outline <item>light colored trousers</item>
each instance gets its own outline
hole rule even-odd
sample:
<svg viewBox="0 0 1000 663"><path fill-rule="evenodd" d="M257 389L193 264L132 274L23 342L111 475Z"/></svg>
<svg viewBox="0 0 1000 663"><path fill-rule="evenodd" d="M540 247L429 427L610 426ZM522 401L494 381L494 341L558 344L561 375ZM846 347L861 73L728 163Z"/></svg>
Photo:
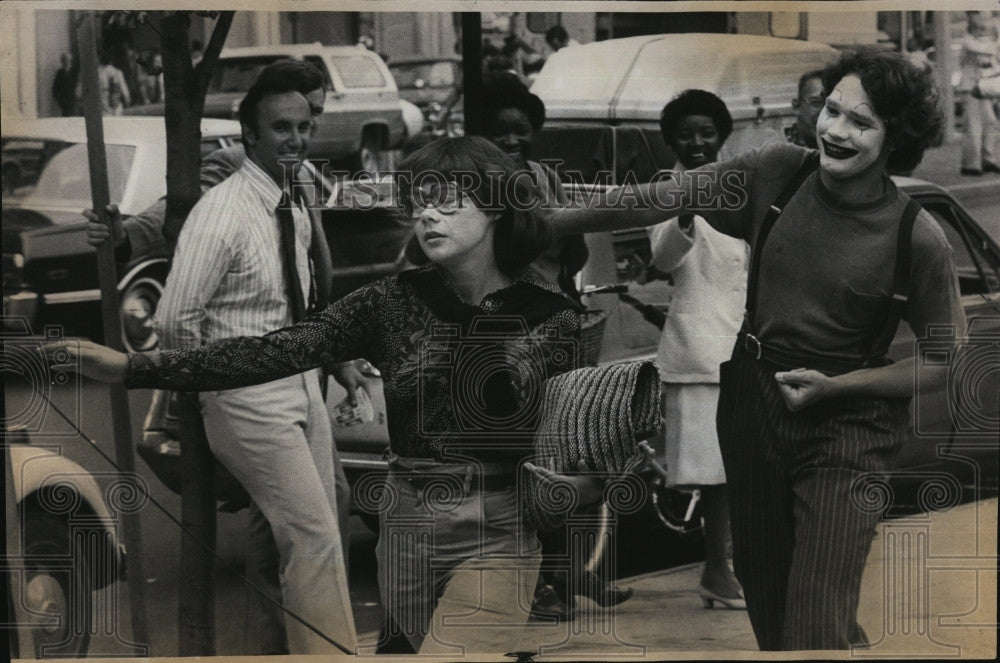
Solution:
<svg viewBox="0 0 1000 663"><path fill-rule="evenodd" d="M530 613L542 553L535 531L521 518L517 487L481 491L476 476L471 482L435 472L432 463L419 471L421 481L411 482L398 471L391 471L386 482L391 505L380 513L380 535L376 548L380 593L387 614L419 654L440 654L458 656L468 653L504 653L517 650Z"/></svg>
<svg viewBox="0 0 1000 663"><path fill-rule="evenodd" d="M242 484L269 524L280 556L279 571L283 608L297 617L285 615L290 654L329 654L341 651L313 632L312 627L351 651L355 651L357 641L338 522L333 449L329 420L320 392L315 371L256 386L225 391L201 393L200 400L205 429L212 452Z"/></svg>
<svg viewBox="0 0 1000 663"><path fill-rule="evenodd" d="M966 127L962 147L962 167L978 170L988 163L1000 167L1000 126L994 106L996 99L977 99L970 96L966 100Z"/></svg>

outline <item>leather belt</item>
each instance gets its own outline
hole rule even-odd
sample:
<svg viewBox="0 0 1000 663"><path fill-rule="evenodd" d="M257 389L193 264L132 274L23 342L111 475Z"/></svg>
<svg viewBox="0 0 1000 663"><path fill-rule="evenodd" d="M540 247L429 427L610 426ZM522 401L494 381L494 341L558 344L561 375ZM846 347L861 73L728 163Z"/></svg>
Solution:
<svg viewBox="0 0 1000 663"><path fill-rule="evenodd" d="M868 367L885 365L891 363L883 357L853 359L830 357L823 357L787 350L763 343L752 334L742 330L737 337L736 352L742 357L749 357L772 364L780 369L787 370L802 368L817 370L828 375L837 375Z"/></svg>

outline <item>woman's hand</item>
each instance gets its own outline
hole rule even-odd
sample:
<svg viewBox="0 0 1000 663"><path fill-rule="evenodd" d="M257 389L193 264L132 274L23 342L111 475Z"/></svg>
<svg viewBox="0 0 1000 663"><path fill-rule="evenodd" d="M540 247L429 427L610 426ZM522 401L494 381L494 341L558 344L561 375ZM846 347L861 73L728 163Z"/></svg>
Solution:
<svg viewBox="0 0 1000 663"><path fill-rule="evenodd" d="M50 363L51 370L62 372L75 372L89 378L108 383L121 383L127 378L128 360L127 355L89 341L66 340L42 345L40 350Z"/></svg>
<svg viewBox="0 0 1000 663"><path fill-rule="evenodd" d="M349 361L332 366L328 369L330 374L339 385L344 388L347 394L348 403L352 406L357 406L356 390L361 387L367 391L367 383L368 379L360 369L357 361Z"/></svg>
<svg viewBox="0 0 1000 663"><path fill-rule="evenodd" d="M106 223L102 222L97 213L91 209L87 209L82 212L88 222L86 228L86 242L97 248L112 238L112 231ZM122 244L126 237L124 230L122 217L116 205L111 204L106 207L106 213L113 229L114 234L118 239L114 246L116 248Z"/></svg>
<svg viewBox="0 0 1000 663"><path fill-rule="evenodd" d="M832 378L814 370L799 368L788 372L778 372L774 376L780 391L790 411L796 412L833 395L834 389Z"/></svg>
<svg viewBox="0 0 1000 663"><path fill-rule="evenodd" d="M601 477L591 474L578 474L568 475L555 472L526 461L525 467L530 470L538 481L546 483L565 483L571 486L578 498L577 508L588 506L599 502L603 499L604 482ZM588 468L584 460L580 460L577 465L577 472L588 472Z"/></svg>

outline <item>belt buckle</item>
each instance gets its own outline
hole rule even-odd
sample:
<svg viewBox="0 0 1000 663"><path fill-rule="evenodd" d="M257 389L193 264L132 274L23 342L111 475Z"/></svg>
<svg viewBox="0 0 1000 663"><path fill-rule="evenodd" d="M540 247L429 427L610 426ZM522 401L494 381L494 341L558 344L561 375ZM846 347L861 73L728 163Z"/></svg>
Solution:
<svg viewBox="0 0 1000 663"><path fill-rule="evenodd" d="M759 340L753 334L746 333L744 337L744 349L755 354L755 359L760 360L762 355L762 346ZM751 341L755 348L755 350L751 345Z"/></svg>

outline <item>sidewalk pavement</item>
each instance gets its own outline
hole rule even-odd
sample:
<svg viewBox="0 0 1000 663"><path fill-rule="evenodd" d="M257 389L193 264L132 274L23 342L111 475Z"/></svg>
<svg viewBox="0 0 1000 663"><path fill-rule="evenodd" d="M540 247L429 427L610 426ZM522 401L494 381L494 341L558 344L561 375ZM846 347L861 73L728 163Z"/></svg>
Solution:
<svg viewBox="0 0 1000 663"><path fill-rule="evenodd" d="M995 658L997 652L996 601L997 577L997 499L991 499L884 522L879 528L870 551L862 584L859 619L872 644L871 649L848 652L817 652L815 657L850 659L881 658ZM801 659L804 653L763 654L759 652L745 611L703 608L696 592L702 564L694 564L624 579L636 592L632 598L613 609L602 610L586 599L577 599L582 614L570 624L556 625L534 623L519 649L536 655L520 659L542 661L705 659ZM466 661L516 659L457 655L447 660ZM928 502L940 496L927 491Z"/></svg>
<svg viewBox="0 0 1000 663"><path fill-rule="evenodd" d="M868 558L862 584L859 619L873 645L869 649L846 652L795 652L764 654L758 651L745 610L704 609L696 592L702 565L691 564L622 580L636 591L633 597L615 608L601 610L587 599L578 599L579 618L568 624L534 624L517 649L528 654L520 657L461 654L441 659L420 657L421 661L443 660L467 663L474 661L649 661L675 659L767 659L798 660L806 657L828 659L896 658L904 661L919 658L964 658L995 659L997 652L997 498L989 499L949 508L947 486L935 484L931 475L921 499L940 510L887 521L879 526ZM227 657L218 658L227 662L264 663L298 660L330 661L375 660L371 657ZM371 649L377 639L377 632L359 633L363 649ZM380 656L377 660L413 661L411 656ZM121 663L121 659L96 659ZM163 661L192 659L144 659Z"/></svg>

